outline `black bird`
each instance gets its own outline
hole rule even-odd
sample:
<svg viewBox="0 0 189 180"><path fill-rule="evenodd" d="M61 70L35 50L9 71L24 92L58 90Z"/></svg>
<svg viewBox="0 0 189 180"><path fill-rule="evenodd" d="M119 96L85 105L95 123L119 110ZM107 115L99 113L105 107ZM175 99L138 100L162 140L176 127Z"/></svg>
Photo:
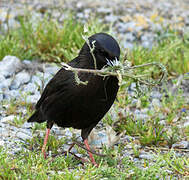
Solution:
<svg viewBox="0 0 189 180"><path fill-rule="evenodd" d="M111 107L116 97L119 88L118 83L117 77L113 76L104 77L92 74L93 73L79 72L78 75L81 81L88 81L87 85L81 84L77 85L73 72L65 70L64 68L61 68L53 78L49 82L45 88L39 100L36 105L34 114L29 118L28 122L36 122L41 123L47 121L47 127L46 134L42 151L46 158L45 149L46 145L50 131L54 123L61 127L72 127L77 129L81 129L81 136L87 149L90 150L87 139L91 131L103 117ZM119 60L120 52L120 48L118 44L115 39L111 36L107 34L103 33L98 33L89 37L89 41L91 48L93 41L95 48L93 52L96 59L96 68L99 69L103 68L104 66L111 65L115 60ZM87 43L85 43L80 51L78 56L68 63L71 66L75 68L91 69L95 69L94 61L89 47ZM92 154L88 151L91 161L95 165L97 165L94 159Z"/></svg>

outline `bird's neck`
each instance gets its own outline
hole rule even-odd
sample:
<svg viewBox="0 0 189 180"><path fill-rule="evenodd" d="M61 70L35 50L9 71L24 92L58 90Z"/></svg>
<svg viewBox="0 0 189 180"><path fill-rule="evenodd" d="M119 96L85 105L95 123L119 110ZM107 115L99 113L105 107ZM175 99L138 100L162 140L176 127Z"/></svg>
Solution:
<svg viewBox="0 0 189 180"><path fill-rule="evenodd" d="M94 67L94 61L92 56L90 52L85 52L87 53L83 53L78 56L79 66L82 68L90 69L94 69L95 65Z"/></svg>

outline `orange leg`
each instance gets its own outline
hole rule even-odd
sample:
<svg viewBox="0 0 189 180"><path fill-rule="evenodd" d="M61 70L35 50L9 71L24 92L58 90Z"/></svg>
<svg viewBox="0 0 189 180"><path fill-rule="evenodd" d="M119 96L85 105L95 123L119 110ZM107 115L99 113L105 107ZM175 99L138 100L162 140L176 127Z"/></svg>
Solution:
<svg viewBox="0 0 189 180"><path fill-rule="evenodd" d="M46 131L46 133L43 145L42 150L42 152L44 156L45 159L46 157L46 151L45 153L46 146L48 139L49 134L50 132L50 128L47 128Z"/></svg>
<svg viewBox="0 0 189 180"><path fill-rule="evenodd" d="M89 156L92 163L94 165L97 167L98 167L98 164L96 163L94 158L91 152L88 151ZM84 143L85 145L88 150L90 150L89 143L88 145L88 140L86 139L85 138Z"/></svg>

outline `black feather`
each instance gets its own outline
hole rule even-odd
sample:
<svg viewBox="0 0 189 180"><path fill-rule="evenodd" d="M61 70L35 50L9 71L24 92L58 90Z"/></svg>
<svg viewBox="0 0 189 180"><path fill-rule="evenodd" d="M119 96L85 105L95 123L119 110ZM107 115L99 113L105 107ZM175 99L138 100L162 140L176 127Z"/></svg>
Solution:
<svg viewBox="0 0 189 180"><path fill-rule="evenodd" d="M51 80L47 85L44 90L41 97L37 103L36 107L36 111L27 122L42 122L47 121L47 127L54 123L61 127L71 127L82 130L81 135L83 139L86 139L91 131L96 125L103 117L110 108L114 101L116 97L119 86L118 85L118 78L111 76L105 78L89 73L78 73L79 78L83 81L88 81L87 85L80 84L78 85L75 80L73 72L67 71L62 67L57 73ZM100 69L107 64L107 58L119 59L120 53L120 49L118 44L114 38L104 33L99 33L94 35L89 38L90 44L95 40L95 49L94 54L96 58L97 68ZM77 68L94 69L94 61L90 52L89 46L85 43L77 57L68 63L71 66ZM99 49L103 49L100 53Z"/></svg>

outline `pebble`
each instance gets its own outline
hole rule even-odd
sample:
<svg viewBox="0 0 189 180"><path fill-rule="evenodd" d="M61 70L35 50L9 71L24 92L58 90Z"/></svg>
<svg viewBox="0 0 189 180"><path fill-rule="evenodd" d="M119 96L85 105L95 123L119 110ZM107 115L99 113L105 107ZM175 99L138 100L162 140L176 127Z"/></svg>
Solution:
<svg viewBox="0 0 189 180"><path fill-rule="evenodd" d="M23 129L31 129L33 127L32 124L33 123L29 123L25 122L22 126Z"/></svg>
<svg viewBox="0 0 189 180"><path fill-rule="evenodd" d="M1 91L6 90L7 90L11 84L12 81L11 78L5 79L6 78L2 79L4 78L0 79L2 80L0 84L0 90L3 90Z"/></svg>
<svg viewBox="0 0 189 180"><path fill-rule="evenodd" d="M8 115L10 116L7 116L3 118L2 118L0 122L3 123L7 123L14 120L16 116L12 115Z"/></svg>
<svg viewBox="0 0 189 180"><path fill-rule="evenodd" d="M12 83L10 88L13 89L17 89L22 85L29 82L30 81L30 77L29 73L25 71L20 71L22 72L17 73Z"/></svg>
<svg viewBox="0 0 189 180"><path fill-rule="evenodd" d="M47 66L49 67L45 67L44 72L45 73L51 75L51 76L56 74L60 68L61 67L55 66Z"/></svg>
<svg viewBox="0 0 189 180"><path fill-rule="evenodd" d="M139 156L139 158L149 160L153 159L154 157L152 154L148 153L141 153Z"/></svg>
<svg viewBox="0 0 189 180"><path fill-rule="evenodd" d="M142 113L140 110L136 109L134 113L134 116L136 120L144 120L149 119L149 115L145 114L147 113Z"/></svg>
<svg viewBox="0 0 189 180"><path fill-rule="evenodd" d="M0 101L3 101L4 98L2 92L0 92ZM0 115L0 117L1 117L1 116Z"/></svg>
<svg viewBox="0 0 189 180"><path fill-rule="evenodd" d="M39 77L39 74L35 74L37 75L33 75L31 79L31 83L35 84L36 86L41 87L42 85L42 77Z"/></svg>
<svg viewBox="0 0 189 180"><path fill-rule="evenodd" d="M151 99L152 98L161 99L162 95L160 92L159 93L157 89L156 91L152 91L150 94Z"/></svg>
<svg viewBox="0 0 189 180"><path fill-rule="evenodd" d="M29 139L33 138L31 137L33 136L30 136L24 132L20 132L16 133L17 138L24 140Z"/></svg>
<svg viewBox="0 0 189 180"><path fill-rule="evenodd" d="M23 89L23 92L34 94L37 93L38 89L38 88L35 83L29 82L28 84L24 85L22 91Z"/></svg>
<svg viewBox="0 0 189 180"><path fill-rule="evenodd" d="M134 46L133 43L126 41L123 43L123 47L126 49L133 49Z"/></svg>
<svg viewBox="0 0 189 180"><path fill-rule="evenodd" d="M184 123L183 127L189 127L189 121L188 121Z"/></svg>
<svg viewBox="0 0 189 180"><path fill-rule="evenodd" d="M5 78L1 73L0 76L0 83L1 81L0 85L0 89L7 87L2 83L6 80Z"/></svg>
<svg viewBox="0 0 189 180"><path fill-rule="evenodd" d="M15 99L19 99L21 96L21 92L19 90L15 89L11 90L9 90L7 96L11 96L8 98L12 99L10 98Z"/></svg>
<svg viewBox="0 0 189 180"><path fill-rule="evenodd" d="M105 16L105 21L113 23L114 22L118 19L118 17L112 14Z"/></svg>
<svg viewBox="0 0 189 180"><path fill-rule="evenodd" d="M5 142L2 140L0 140L0 146L4 146Z"/></svg>
<svg viewBox="0 0 189 180"><path fill-rule="evenodd" d="M152 104L156 110L157 107L158 108L162 107L161 106L161 103L159 99L154 98L153 100L152 98Z"/></svg>
<svg viewBox="0 0 189 180"><path fill-rule="evenodd" d="M101 7L97 9L97 12L107 14L107 13L111 13L112 11L112 9L103 7Z"/></svg>
<svg viewBox="0 0 189 180"><path fill-rule="evenodd" d="M6 78L11 76L16 73L16 71L22 67L22 64L18 58L14 56L5 56L1 62L0 60L0 74L4 76Z"/></svg>
<svg viewBox="0 0 189 180"><path fill-rule="evenodd" d="M133 33L127 33L126 36L126 40L132 42L135 40L135 35L134 37Z"/></svg>
<svg viewBox="0 0 189 180"><path fill-rule="evenodd" d="M182 141L177 143L176 143L171 146L174 148L185 149L189 149L189 141Z"/></svg>
<svg viewBox="0 0 189 180"><path fill-rule="evenodd" d="M28 95L26 98L26 102L29 103L34 104L39 100L40 96L40 94L35 94L33 95Z"/></svg>
<svg viewBox="0 0 189 180"><path fill-rule="evenodd" d="M135 29L136 23L134 22L129 22L127 23L120 23L118 27L120 27L118 29L119 33L131 32L131 31Z"/></svg>

